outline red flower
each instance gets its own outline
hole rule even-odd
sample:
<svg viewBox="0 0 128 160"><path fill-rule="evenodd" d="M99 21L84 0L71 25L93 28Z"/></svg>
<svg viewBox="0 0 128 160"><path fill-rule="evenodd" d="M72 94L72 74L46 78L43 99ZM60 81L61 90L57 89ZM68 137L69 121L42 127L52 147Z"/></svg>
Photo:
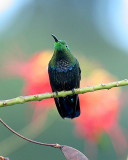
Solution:
<svg viewBox="0 0 128 160"><path fill-rule="evenodd" d="M21 94L29 95L40 94L48 92L51 92L51 89L48 74L47 67L48 69L48 63L51 58L52 54L50 51L46 51L38 53L31 58L27 61L19 60L14 60L13 62L5 64L7 70L9 71L9 74L12 74L20 77L25 81L23 89L23 93ZM53 99L47 99L40 102L33 102L31 103L35 103L36 106L42 107L46 107L50 106L50 108L53 104Z"/></svg>
<svg viewBox="0 0 128 160"><path fill-rule="evenodd" d="M126 140L125 142L125 137L124 137L118 124L118 120L120 108L120 88L113 88L115 89L107 90L102 90L90 93L88 93L81 95L80 96L81 116L74 120L77 133L82 137L89 140L89 141L94 143L98 143L100 138L101 138L101 135L105 132L114 140L113 143L114 143L116 150L121 141L123 146L126 150L127 144ZM82 85L86 86L90 85L91 86L98 84L101 84L110 82L115 81L115 77L114 79L109 73L102 69L95 69L89 76L89 77L82 81ZM116 134L116 137L115 140L113 135L117 132L119 134Z"/></svg>

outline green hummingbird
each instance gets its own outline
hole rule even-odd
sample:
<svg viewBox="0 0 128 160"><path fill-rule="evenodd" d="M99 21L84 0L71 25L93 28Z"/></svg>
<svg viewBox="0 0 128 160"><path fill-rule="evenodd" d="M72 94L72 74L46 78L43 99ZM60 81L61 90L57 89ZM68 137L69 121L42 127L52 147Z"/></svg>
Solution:
<svg viewBox="0 0 128 160"><path fill-rule="evenodd" d="M52 34L52 38L53 37L55 41L54 46L54 53L50 61L48 66L48 70L51 87L53 92L64 91L62 90L66 91L70 90L74 91L75 88L79 88L80 86L81 74L81 70L79 64L79 63L77 60L70 51L68 46L66 42L61 40L58 40L55 35ZM65 97L54 98L55 102L56 105L59 113L62 118L74 118L79 116L80 114L80 109L79 98L77 94L73 94Z"/></svg>

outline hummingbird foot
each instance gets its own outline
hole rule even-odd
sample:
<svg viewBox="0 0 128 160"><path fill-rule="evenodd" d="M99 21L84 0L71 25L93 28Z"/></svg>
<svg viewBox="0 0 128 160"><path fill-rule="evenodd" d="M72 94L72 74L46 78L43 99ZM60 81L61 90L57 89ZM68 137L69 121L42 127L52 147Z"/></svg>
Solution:
<svg viewBox="0 0 128 160"><path fill-rule="evenodd" d="M58 95L58 91L55 91L56 95L57 97Z"/></svg>
<svg viewBox="0 0 128 160"><path fill-rule="evenodd" d="M74 96L75 94L75 89L73 87L72 92Z"/></svg>

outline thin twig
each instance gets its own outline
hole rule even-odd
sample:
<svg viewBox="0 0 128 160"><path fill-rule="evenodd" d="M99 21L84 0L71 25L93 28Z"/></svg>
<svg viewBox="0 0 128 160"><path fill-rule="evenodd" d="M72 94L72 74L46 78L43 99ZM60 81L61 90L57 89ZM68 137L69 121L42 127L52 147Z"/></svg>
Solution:
<svg viewBox="0 0 128 160"><path fill-rule="evenodd" d="M104 84L100 84L95 86L91 86L83 88L74 89L74 92L71 91L73 90L68 91L64 91L58 92L40 94L34 95L24 96L20 96L16 98L5 100L1 100L0 103L0 107L10 106L13 105L17 104L21 104L31 101L40 101L44 99L55 98L60 97L64 97L70 95L77 94L81 94L89 92L93 92L98 90L109 89L116 87L120 87L123 86L128 85L128 81L126 78L125 80L113 82Z"/></svg>
<svg viewBox="0 0 128 160"><path fill-rule="evenodd" d="M61 148L62 146L58 144L49 144L36 141L32 140L21 135L8 126L0 117L0 122L7 128L16 135L23 139L32 143L38 144L41 145L48 146L56 148Z"/></svg>

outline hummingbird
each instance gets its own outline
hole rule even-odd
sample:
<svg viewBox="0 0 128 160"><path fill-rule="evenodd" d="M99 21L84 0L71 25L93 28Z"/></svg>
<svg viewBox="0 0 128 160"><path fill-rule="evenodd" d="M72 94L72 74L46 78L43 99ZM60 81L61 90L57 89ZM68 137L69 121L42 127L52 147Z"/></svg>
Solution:
<svg viewBox="0 0 128 160"><path fill-rule="evenodd" d="M72 90L73 93L75 88L79 88L80 86L81 74L81 70L78 61L70 51L70 50L66 42L62 40L58 40L56 36L52 34L52 38L53 37L55 41L54 46L54 52L52 57L48 65L48 70L50 82L51 87L53 92L65 91ZM74 95L65 96L67 97L62 97L54 98L57 109L59 113L62 118L70 118L72 119L79 116L80 114L80 109L79 98L77 94L72 94Z"/></svg>

